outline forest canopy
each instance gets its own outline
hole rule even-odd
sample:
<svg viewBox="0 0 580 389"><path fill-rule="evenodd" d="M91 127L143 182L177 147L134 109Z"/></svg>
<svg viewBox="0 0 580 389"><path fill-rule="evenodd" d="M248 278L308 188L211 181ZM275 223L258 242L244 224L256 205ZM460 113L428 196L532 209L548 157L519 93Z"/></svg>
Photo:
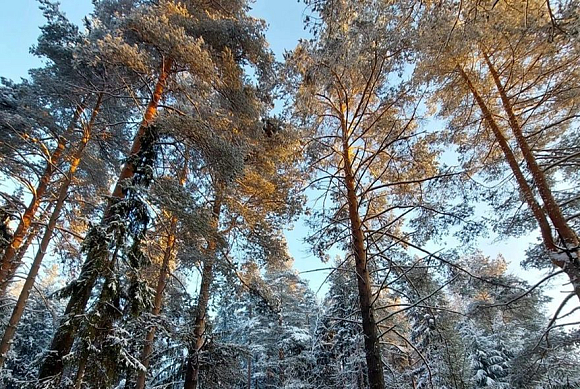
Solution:
<svg viewBox="0 0 580 389"><path fill-rule="evenodd" d="M252 0L97 0L80 25L68 19L55 0L37 0L45 20L30 52L43 62L18 81L0 77L0 386L6 388L145 389L207 388L368 389L580 388L580 4L573 0L301 0L304 33L291 49L277 56L268 40L268 22L252 14ZM296 266L289 246L308 254L309 274L319 273L320 287L314 291ZM490 256L482 240L520 242L509 252ZM295 228L307 238L296 240Z"/></svg>

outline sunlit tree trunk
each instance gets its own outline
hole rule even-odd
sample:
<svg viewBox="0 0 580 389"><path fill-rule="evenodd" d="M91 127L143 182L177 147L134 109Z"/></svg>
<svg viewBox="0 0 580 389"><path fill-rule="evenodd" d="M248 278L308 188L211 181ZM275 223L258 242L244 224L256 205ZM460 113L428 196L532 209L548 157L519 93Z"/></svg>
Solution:
<svg viewBox="0 0 580 389"><path fill-rule="evenodd" d="M38 236L42 229L43 225L43 221L49 219L54 206L54 201L50 201L43 210L42 214L37 218L38 222L33 222L33 225L30 229L24 242L19 249L11 264L12 267L9 272L14 275L10 278L12 278L16 275L17 269L23 262L24 257L31 245ZM6 296L7 291L12 281L12 280L0 286L0 296Z"/></svg>
<svg viewBox="0 0 580 389"><path fill-rule="evenodd" d="M578 237L574 231L568 224L566 219L560 207L554 198L549 184L543 171L539 166L525 137L523 131L498 73L486 52L483 51L484 58L497 89L504 109L508 117L509 124L515 139L521 151L527 166L532 176L538 192L544 203L544 208L554 227L561 238L566 244L576 249L579 245Z"/></svg>
<svg viewBox="0 0 580 389"><path fill-rule="evenodd" d="M359 212L359 205L356 190L356 179L352 168L347 123L342 118L341 122L342 130L342 155L344 167L344 176L347 195L352 244L352 250L355 260L355 265L360 304L365 345L365 350L368 373L369 385L370 389L384 389L385 385L379 338L372 305L372 294L370 273L367 264L367 255L362 223Z"/></svg>
<svg viewBox="0 0 580 389"><path fill-rule="evenodd" d="M515 139L521 151L527 166L532 176L534 183L543 202L545 211L547 215L550 219L564 247L557 251L551 251L555 256L555 260L562 264L559 266L565 271L569 278L576 294L580 300L580 242L576 233L569 225L553 195L552 191L547 181L545 174L539 166L531 149L524 135L520 124L498 74L487 53L483 51L484 58L497 89L504 109L508 117L509 124ZM559 251L564 251L566 257L561 256Z"/></svg>
<svg viewBox="0 0 580 389"><path fill-rule="evenodd" d="M83 136L78 146L71 159L68 173L65 178L60 187L57 200L40 244L39 248L31 265L31 267L9 321L0 344L0 370L5 361L18 325L24 311L29 296L34 284L43 259L47 250L62 209L65 203L66 198L75 173L80 163L82 155L90 139L93 125L101 106L103 95L100 94L93 109L89 123L85 126Z"/></svg>
<svg viewBox="0 0 580 389"><path fill-rule="evenodd" d="M530 208L539 226L544 246L549 253L554 254L558 254L559 250L553 239L550 225L542 208L535 198L532 189L526 180L520 167L506 139L494 118L490 110L464 70L459 65L457 68L463 80L464 80L482 112L485 120L491 129L516 179L519 188L527 204ZM555 257L551 257L552 263L565 271L573 284L575 293L580 300L580 269L573 261L570 266L567 262Z"/></svg>
<svg viewBox="0 0 580 389"><path fill-rule="evenodd" d="M469 89L480 109L486 122L491 130L515 178L519 188L527 204L530 208L540 228L542 238L546 248L552 251L556 249L552 236L550 226L540 205L535 198L532 189L528 183L510 146L507 140L499 126L495 120L492 113L465 71L459 66L457 66L459 73Z"/></svg>
<svg viewBox="0 0 580 389"><path fill-rule="evenodd" d="M19 249L22 245L34 219L40 203L48 188L51 180L61 159L62 155L65 150L68 138L78 122L81 115L85 108L84 104L79 104L76 108L71 121L65 133L59 136L57 145L53 152L47 156L46 166L37 186L32 193L32 198L28 206L23 214L14 234L12 241L5 251L0 263L0 297L5 295L9 282L16 272L19 265L14 259Z"/></svg>
<svg viewBox="0 0 580 389"><path fill-rule="evenodd" d="M39 371L39 378L43 379L55 376L58 382L63 371L63 357L70 352L87 303L100 272L95 267L95 260L87 256L82 268L81 273L74 286L61 323L54 336L48 353ZM144 114L143 119L135 136L129 155L134 157L141 149L141 144L147 128L156 115L173 63L170 58L166 58L163 62L153 93ZM134 177L135 167L130 158L123 167L112 194L112 198L104 212L102 223L105 225L110 215L112 202L116 199L124 198L123 187L127 179Z"/></svg>

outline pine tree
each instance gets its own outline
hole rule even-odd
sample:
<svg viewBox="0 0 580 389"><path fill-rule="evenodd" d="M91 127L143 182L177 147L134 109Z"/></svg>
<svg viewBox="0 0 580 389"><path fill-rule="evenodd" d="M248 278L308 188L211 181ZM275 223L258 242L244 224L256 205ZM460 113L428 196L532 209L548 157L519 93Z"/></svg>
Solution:
<svg viewBox="0 0 580 389"><path fill-rule="evenodd" d="M531 215L518 215L509 221L507 233L521 233L523 229L512 228L520 220L527 220L524 225L539 227L545 252L553 264L563 269L575 286L578 273L575 249L578 241L577 234L566 216L567 208L574 208L574 194L565 191L560 194L557 188L556 179L560 168L565 169L565 161L557 158L548 163L541 150L554 150L556 144L572 133L571 124L577 114L575 95L567 86L576 83L577 52L571 39L556 28L553 11L547 2L489 4L475 2L460 5L452 3L431 8L438 15L432 20L433 13L426 15L419 23L422 27L419 40L420 62L418 76L438 81L436 100L442 103L441 116L450 117L453 128L450 138L469 153L469 163L479 172L489 173L492 181L499 179L502 170L497 168L499 162L505 161L514 177L520 199L515 199L508 193L502 193L507 199L504 204L518 209L520 201L526 204ZM563 180L574 180L573 176L561 175ZM467 142L477 146L467 148ZM479 130L482 122L484 131ZM563 148L565 155L570 152Z"/></svg>
<svg viewBox="0 0 580 389"><path fill-rule="evenodd" d="M353 255L357 276L370 388L385 388L379 332L373 305L376 301L373 283L379 275L373 270L385 267L395 270L396 265L388 256L399 243L410 245L412 240L402 232L404 223L413 216L436 220L444 214L448 223L456 224L461 219L448 210L439 211L444 203L424 195L427 182L457 174L437 165L433 134L421 133L418 129L418 102L413 100L411 88L402 75L407 51L406 34L411 34L412 26L407 24L406 10L379 2L312 2L313 8L321 17L319 23L314 25L317 32L317 40L301 42L287 60L291 75L292 91L295 96L294 119L310 131L309 155L314 177L313 186L324 194L325 203L315 224L316 232L311 238L315 253L323 257L330 247L337 246Z"/></svg>

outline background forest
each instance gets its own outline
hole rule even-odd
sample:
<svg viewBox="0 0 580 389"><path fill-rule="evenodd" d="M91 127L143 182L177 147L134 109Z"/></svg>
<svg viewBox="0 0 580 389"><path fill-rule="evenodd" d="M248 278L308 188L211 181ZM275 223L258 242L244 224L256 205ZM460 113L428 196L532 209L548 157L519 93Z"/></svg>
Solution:
<svg viewBox="0 0 580 389"><path fill-rule="evenodd" d="M0 79L0 386L4 388L224 388L363 389L580 388L579 324L580 274L580 3L570 0L303 0L305 37L277 60L266 39L267 22L250 15L251 0L93 0L94 9L80 26L68 20L55 1L38 0L45 19L32 53L43 61L22 80ZM296 269L286 241L294 227L307 229L302 248L312 254L312 268L325 270L322 293L312 290ZM485 237L528 242L521 270L507 258L486 256L480 244Z"/></svg>

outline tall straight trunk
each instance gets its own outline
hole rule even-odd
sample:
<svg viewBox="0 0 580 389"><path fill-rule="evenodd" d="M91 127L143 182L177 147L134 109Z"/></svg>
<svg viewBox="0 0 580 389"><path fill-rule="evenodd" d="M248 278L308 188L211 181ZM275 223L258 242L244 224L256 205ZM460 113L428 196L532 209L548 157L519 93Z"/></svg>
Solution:
<svg viewBox="0 0 580 389"><path fill-rule="evenodd" d="M215 259L217 243L215 237L211 237L208 242L207 249L207 258L204 262L201 282L197 306L193 333L194 339L193 343L190 347L186 365L184 389L197 389L199 380L199 354L205 342L205 335L207 316L207 309L209 302L211 285L213 280L213 267ZM217 233L222 202L220 193L216 193L212 213L213 233Z"/></svg>
<svg viewBox="0 0 580 389"><path fill-rule="evenodd" d="M579 240L577 235L574 230L570 227L560 207L556 201L543 171L539 166L523 133L523 131L498 73L486 52L483 50L483 55L500 97L504 110L508 117L509 124L515 139L521 151L527 166L532 176L538 192L544 203L544 208L556 230L564 242L577 250L579 245Z"/></svg>
<svg viewBox="0 0 580 389"><path fill-rule="evenodd" d="M49 352L40 368L39 378L44 379L55 376L56 381L60 380L64 365L63 359L71 350L78 329L83 318L83 314L99 274L93 259L87 256L78 279L73 286L70 299L67 305L62 321L53 338ZM173 62L170 58L166 58L163 62L153 93L147 107L142 121L134 138L129 157L136 155L141 149L141 144L147 128L154 118L168 79ZM135 167L130 158L123 167L113 192L111 200L105 209L102 221L102 225L106 224L110 215L112 205L115 198L120 199L124 197L123 188L124 182L135 174Z"/></svg>
<svg viewBox="0 0 580 389"><path fill-rule="evenodd" d="M251 389L252 377L252 358L250 355L247 360L247 383L246 387L247 389Z"/></svg>
<svg viewBox="0 0 580 389"><path fill-rule="evenodd" d="M279 384L282 388L286 385L284 383L285 379L284 362L285 357L284 350L281 346L278 351L279 369ZM282 332L283 320L282 314L280 312L278 315L278 325L280 332Z"/></svg>
<svg viewBox="0 0 580 389"><path fill-rule="evenodd" d="M23 313L31 291L33 287L43 259L45 255L52 237L54 230L67 196L72 180L81 160L82 155L90 139L93 125L101 105L103 95L100 94L91 115L90 122L85 126L83 136L76 150L71 159L68 174L61 185L55 205L42 239L38 250L32 263L31 267L9 321L0 344L0 370L5 361L18 325Z"/></svg>
<svg viewBox="0 0 580 389"><path fill-rule="evenodd" d="M372 294L370 274L367 265L367 255L362 223L359 212L359 205L356 190L356 181L350 157L350 148L348 142L348 131L346 122L342 119L342 155L344 166L345 184L347 192L347 200L351 230L352 248L355 259L355 266L362 320L368 376L370 389L385 389L384 375L382 363L380 345L376 322L372 305Z"/></svg>
<svg viewBox="0 0 580 389"><path fill-rule="evenodd" d="M247 389L251 389L252 379L252 355L249 355L247 359L247 365L248 363L247 370L247 383L246 387ZM252 307L253 306L249 305L249 310L248 315L249 321L251 321L253 312L252 311Z"/></svg>
<svg viewBox="0 0 580 389"><path fill-rule="evenodd" d="M161 268L159 272L154 300L154 305L151 313L154 316L158 316L161 311L163 295L169 270L169 265L171 260L174 256L175 238L177 223L177 217L172 217L171 223L168 234ZM151 353L152 353L154 340L157 328L154 324L148 331L145 338L145 343L141 355L141 363L145 369L139 371L135 388L137 389L141 389L145 388L147 370L149 366Z"/></svg>
<svg viewBox="0 0 580 389"><path fill-rule="evenodd" d="M166 284L167 277L169 273L169 266L172 258L174 257L177 226L178 221L177 217L172 216L168 231L166 245L161 268L159 272L154 300L154 304L151 314L157 317L161 312L163 296ZM154 324L149 330L146 335L145 342L141 356L141 363L145 369L139 371L135 388L140 389L145 388L147 371L150 363L150 357L152 352L155 335L157 328ZM187 172L187 159L179 177L181 187L185 184Z"/></svg>
<svg viewBox="0 0 580 389"><path fill-rule="evenodd" d="M490 110L464 70L459 65L457 69L470 90L482 112L485 119L492 131L516 179L519 188L526 202L530 208L539 226L544 246L551 256L551 260L553 264L561 268L566 272L574 287L575 293L580 300L580 268L575 262L569 263L563 260L558 256L559 250L553 239L550 225L542 208L535 198L532 189L526 180L520 167L505 137L496 122Z"/></svg>
<svg viewBox="0 0 580 389"><path fill-rule="evenodd" d="M57 166L66 147L67 139L70 134L78 122L81 115L85 108L85 104L79 104L76 108L71 121L68 127L63 135L59 136L56 148L47 158L46 166L37 186L33 192L31 200L22 217L17 227L10 244L6 249L0 263L0 296L3 297L7 288L7 284L14 275L19 265L14 262L15 257L25 238L36 215L40 202L49 186L52 177L57 170Z"/></svg>

